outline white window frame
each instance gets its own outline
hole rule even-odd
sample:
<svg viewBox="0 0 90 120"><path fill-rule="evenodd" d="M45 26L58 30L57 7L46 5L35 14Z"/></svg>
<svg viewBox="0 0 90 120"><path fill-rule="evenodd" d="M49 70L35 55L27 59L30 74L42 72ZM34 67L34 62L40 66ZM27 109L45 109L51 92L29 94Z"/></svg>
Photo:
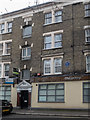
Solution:
<svg viewBox="0 0 90 120"><path fill-rule="evenodd" d="M58 10L54 12L55 16L54 15L55 19L55 23L62 22L62 16L62 10ZM60 20L56 21L57 19L55 18L57 18L60 17ZM60 12L61 12L60 14L55 14L59 12Z"/></svg>
<svg viewBox="0 0 90 120"><path fill-rule="evenodd" d="M9 28L10 30L11 28L11 31L8 31L8 24L8 23L12 23L13 20L6 20L8 21L0 22L0 34L11 33L12 32L12 27ZM2 30L1 26L2 26L3 23L4 25L3 33L1 32Z"/></svg>
<svg viewBox="0 0 90 120"><path fill-rule="evenodd" d="M12 22L7 22L7 31L8 33L12 32ZM11 24L11 26L8 25Z"/></svg>
<svg viewBox="0 0 90 120"><path fill-rule="evenodd" d="M28 50L28 48L31 50L31 47L25 47L26 48L22 48L22 60L27 60L31 58L31 51L29 57L27 54ZM26 50L26 56L23 56L23 50Z"/></svg>
<svg viewBox="0 0 90 120"><path fill-rule="evenodd" d="M58 74L62 74L62 60L63 56L59 56L55 57L49 57L41 59L43 60L43 67L44 65L43 71L44 75L49 75ZM60 59L61 64L60 62L61 70L60 72L55 72L55 64L54 60L56 59ZM50 60L51 64L50 62L50 73L45 73L45 61L48 61L46 60Z"/></svg>
<svg viewBox="0 0 90 120"><path fill-rule="evenodd" d="M86 4L85 5L85 17L90 17L90 3Z"/></svg>
<svg viewBox="0 0 90 120"><path fill-rule="evenodd" d="M54 34L54 48L58 48L62 47L62 34L60 33L56 33L58 34ZM55 40L55 36L58 36L59 34L61 39ZM59 45L57 46L55 46L56 43L60 43L60 47Z"/></svg>
<svg viewBox="0 0 90 120"><path fill-rule="evenodd" d="M5 76L5 64L9 64L10 66L11 62L0 62L1 68L1 74L0 78L7 78L9 76Z"/></svg>
<svg viewBox="0 0 90 120"><path fill-rule="evenodd" d="M8 51L6 50L10 50L12 48L6 48L6 44L8 43L12 43L12 40L7 40L3 41L0 41L0 44L3 44L2 55L0 56L9 55L11 54L6 52Z"/></svg>
<svg viewBox="0 0 90 120"><path fill-rule="evenodd" d="M5 24L3 23L1 24L0 25L0 34L3 34L5 31Z"/></svg>
<svg viewBox="0 0 90 120"><path fill-rule="evenodd" d="M44 75L48 75L51 74L51 59L45 59L44 62ZM46 73L45 70L45 69L49 69L50 73ZM46 61L47 62L48 60L49 66L45 66L47 65ZM49 62L50 62L50 63L49 64Z"/></svg>
<svg viewBox="0 0 90 120"><path fill-rule="evenodd" d="M90 67L90 63L87 62L87 60L88 62L87 57L90 57L90 55L87 55L86 57L86 72L89 73L90 73L90 71L88 69L88 64Z"/></svg>
<svg viewBox="0 0 90 120"><path fill-rule="evenodd" d="M50 35L46 36L44 36L44 49L49 49L53 48L52 47L52 36ZM46 41L46 37L47 38L50 37L50 40L48 41ZM48 48L47 45L50 45L50 47Z"/></svg>
<svg viewBox="0 0 90 120"><path fill-rule="evenodd" d="M45 13L45 24L51 24L52 23L52 12L47 12L49 13ZM50 15L51 15L51 16L47 16Z"/></svg>
<svg viewBox="0 0 90 120"><path fill-rule="evenodd" d="M88 29L85 29L85 39L87 43L90 43L90 41L88 41L88 38L90 38L90 34L88 35L87 32L88 30L89 32L90 33L90 28L86 28Z"/></svg>
<svg viewBox="0 0 90 120"><path fill-rule="evenodd" d="M54 58L53 62L54 60L54 72L56 74L61 74L62 72L61 73L62 69L62 60L61 58ZM56 68L59 67L61 68L61 71L59 72L55 72L56 69L55 68ZM56 60L59 59L60 62L57 66L56 64Z"/></svg>
<svg viewBox="0 0 90 120"><path fill-rule="evenodd" d="M62 48L62 40L63 30L59 30L59 31L50 32L46 33L43 34L44 40L44 50L48 49L61 48ZM49 37L47 36L51 36L51 47L49 48L45 48L45 43L46 45L45 41L45 37ZM61 40L57 41L60 42L61 42L61 46L57 47L55 47L55 41L56 43L55 39L55 35L59 35L60 33L61 37Z"/></svg>
<svg viewBox="0 0 90 120"><path fill-rule="evenodd" d="M45 16L50 13L51 13L51 17L48 17L48 19L51 19L51 22L48 23L48 21L47 23L45 18L44 16L45 21L44 25L50 25L48 24L58 23L62 22L62 9L58 9L60 10L57 9L55 10L51 10L47 12L44 12ZM61 19L58 21L56 21L56 17L58 16L55 16L55 14L57 11L61 11L61 15L60 15L57 17L61 16Z"/></svg>

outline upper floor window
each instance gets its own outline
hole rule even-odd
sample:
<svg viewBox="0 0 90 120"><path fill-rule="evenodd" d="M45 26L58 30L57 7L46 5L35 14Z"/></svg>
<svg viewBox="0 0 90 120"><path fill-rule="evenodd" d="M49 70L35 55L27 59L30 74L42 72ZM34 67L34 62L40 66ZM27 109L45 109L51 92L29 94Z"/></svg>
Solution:
<svg viewBox="0 0 90 120"><path fill-rule="evenodd" d="M48 59L45 59L44 62L44 75L57 74L61 74L62 72L62 58L52 58Z"/></svg>
<svg viewBox="0 0 90 120"><path fill-rule="evenodd" d="M5 48L5 52L6 54L10 54L11 50L11 43L10 42L5 44L6 45Z"/></svg>
<svg viewBox="0 0 90 120"><path fill-rule="evenodd" d="M90 72L90 56L88 56L90 55L86 56L86 71L89 72Z"/></svg>
<svg viewBox="0 0 90 120"><path fill-rule="evenodd" d="M27 48L23 48L22 51L22 60L26 60L31 58L31 48L29 47L25 47Z"/></svg>
<svg viewBox="0 0 90 120"><path fill-rule="evenodd" d="M5 41L1 41L0 44L0 56L5 55L10 55L11 51L11 41L13 40L7 40Z"/></svg>
<svg viewBox="0 0 90 120"><path fill-rule="evenodd" d="M23 75L21 76L23 80L30 80L30 70L26 69L21 71L23 72L21 74Z"/></svg>
<svg viewBox="0 0 90 120"><path fill-rule="evenodd" d="M62 47L62 34L55 34L54 37L54 46L55 48Z"/></svg>
<svg viewBox="0 0 90 120"><path fill-rule="evenodd" d="M7 30L9 31L7 32L12 32L12 22L8 22L7 24L8 24Z"/></svg>
<svg viewBox="0 0 90 120"><path fill-rule="evenodd" d="M4 23L0 24L0 34L8 33L12 32L12 22L7 22L5 21Z"/></svg>
<svg viewBox="0 0 90 120"><path fill-rule="evenodd" d="M55 22L62 22L62 11L55 11Z"/></svg>
<svg viewBox="0 0 90 120"><path fill-rule="evenodd" d="M90 15L90 3L88 4L86 4L85 7L85 17L89 17Z"/></svg>
<svg viewBox="0 0 90 120"><path fill-rule="evenodd" d="M54 73L61 73L62 69L62 59L59 58L55 58L54 61Z"/></svg>
<svg viewBox="0 0 90 120"><path fill-rule="evenodd" d="M45 34L44 37L44 49L58 48L61 48L62 46L62 33L56 32L52 32L48 34Z"/></svg>
<svg viewBox="0 0 90 120"><path fill-rule="evenodd" d="M44 39L44 49L50 49L52 44L51 35L49 36L45 36Z"/></svg>
<svg viewBox="0 0 90 120"><path fill-rule="evenodd" d="M85 36L86 42L90 42L90 29L86 29L85 32Z"/></svg>
<svg viewBox="0 0 90 120"><path fill-rule="evenodd" d="M0 77L5 77L9 76L10 64L11 63L6 62L4 63L0 63Z"/></svg>
<svg viewBox="0 0 90 120"><path fill-rule="evenodd" d="M46 13L45 16L45 24L49 24L52 23L52 13L50 12L51 13Z"/></svg>
<svg viewBox="0 0 90 120"><path fill-rule="evenodd" d="M5 76L9 76L9 69L10 65L8 64L4 64L4 70Z"/></svg>
<svg viewBox="0 0 90 120"><path fill-rule="evenodd" d="M51 72L51 59L47 59L49 60L44 60L44 74L50 74Z"/></svg>
<svg viewBox="0 0 90 120"><path fill-rule="evenodd" d="M58 11L52 11L48 13L45 13L45 23L46 25L49 24L53 23L62 22L62 11L60 10L56 10Z"/></svg>
<svg viewBox="0 0 90 120"><path fill-rule="evenodd" d="M31 37L32 33L32 26L25 26L23 29L23 36L24 38L29 37Z"/></svg>
<svg viewBox="0 0 90 120"><path fill-rule="evenodd" d="M5 24L4 23L0 25L0 32L1 34L5 32Z"/></svg>

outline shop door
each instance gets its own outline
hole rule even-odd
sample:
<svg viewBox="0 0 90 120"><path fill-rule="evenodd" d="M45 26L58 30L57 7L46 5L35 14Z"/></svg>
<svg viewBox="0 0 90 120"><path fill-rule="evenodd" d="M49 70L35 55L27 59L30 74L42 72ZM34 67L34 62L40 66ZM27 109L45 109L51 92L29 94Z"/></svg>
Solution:
<svg viewBox="0 0 90 120"><path fill-rule="evenodd" d="M23 109L24 108L28 108L28 91L21 91L21 108Z"/></svg>

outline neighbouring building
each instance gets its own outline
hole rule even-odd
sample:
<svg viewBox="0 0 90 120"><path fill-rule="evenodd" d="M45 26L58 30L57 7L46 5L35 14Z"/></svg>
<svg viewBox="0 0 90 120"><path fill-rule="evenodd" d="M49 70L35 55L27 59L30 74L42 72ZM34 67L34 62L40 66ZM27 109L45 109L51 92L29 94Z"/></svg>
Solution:
<svg viewBox="0 0 90 120"><path fill-rule="evenodd" d="M63 0L60 2L50 2L38 5L15 11L10 13L4 14L0 16L0 84L1 82L0 91L0 98L10 100L13 104L14 107L27 108L25 107L32 108L42 108L65 109L88 109L90 101L90 0L85 1L83 0L73 0L73 2L70 0Z"/></svg>

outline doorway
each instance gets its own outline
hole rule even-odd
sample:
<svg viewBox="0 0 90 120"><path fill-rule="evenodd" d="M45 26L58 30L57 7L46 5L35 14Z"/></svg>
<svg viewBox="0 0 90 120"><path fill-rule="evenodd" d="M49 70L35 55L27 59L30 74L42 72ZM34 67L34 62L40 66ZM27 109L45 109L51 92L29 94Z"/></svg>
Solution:
<svg viewBox="0 0 90 120"><path fill-rule="evenodd" d="M27 90L25 91L21 91L21 109L26 108L28 108L28 91Z"/></svg>

